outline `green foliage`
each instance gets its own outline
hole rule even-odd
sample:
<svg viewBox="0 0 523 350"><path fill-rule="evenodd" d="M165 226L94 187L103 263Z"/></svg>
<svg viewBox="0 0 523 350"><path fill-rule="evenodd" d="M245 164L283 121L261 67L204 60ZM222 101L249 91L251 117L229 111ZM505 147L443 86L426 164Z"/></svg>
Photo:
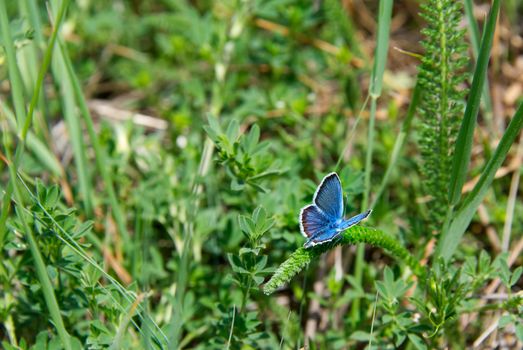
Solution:
<svg viewBox="0 0 523 350"><path fill-rule="evenodd" d="M0 347L7 349L274 349L399 349L467 348L497 319L498 330L489 336L522 339L521 257L499 255L492 235L485 237L485 225L474 216L480 203L490 215L488 230L506 234L511 243L521 240L523 208L518 189L506 176L493 180L504 161L517 159L511 150L523 124L523 104L514 114L508 101L495 105L507 107L496 117L514 115L503 136L488 126L488 112L479 107L487 69L499 2L495 0L484 28L461 140L455 142L468 70L462 58L467 41L457 23L462 14L458 2L428 0L422 11L428 22L424 40L425 52L415 90L411 73L419 61L387 48L389 39L409 51L420 52L416 39L421 24L412 3L284 0L162 1L79 2L22 0L0 4L0 96L0 179ZM310 203L319 178L336 170L343 183L346 216L368 206L374 210L366 225L349 228L337 241L304 250L298 223L299 209ZM501 34L496 86L518 82L504 73L515 69L519 51ZM449 187L449 158L461 144L466 146L457 159L470 160ZM459 203L462 179L478 175L477 186ZM420 138L413 138L410 127L422 96ZM515 34L517 15L508 23L506 2L499 20ZM434 254L429 232L447 229ZM483 141L483 152L469 152L475 132ZM448 187L453 211L442 229L440 212L449 206ZM427 172L421 177L416 163L420 148ZM469 19L479 9L468 1ZM488 296L486 286L500 286ZM465 328L463 315L473 315Z"/></svg>
<svg viewBox="0 0 523 350"><path fill-rule="evenodd" d="M85 260L77 253L77 249L87 249L91 246L80 242L92 233L92 222L82 222L76 216L74 209L66 209L60 202L60 192L57 186L46 187L41 181L37 181L35 203L23 214L28 222L34 229L39 248L45 260L46 268L54 288L58 304L68 313L66 326L74 335L87 334L94 329L82 321L89 314L106 317L111 320L116 321L122 312L120 305L125 304L116 290L112 292L99 285L100 272L85 264ZM9 220L8 225L11 229L7 238L10 243L4 247L4 252L17 251L17 258L4 262L5 274L1 275L3 284L15 279L25 287L19 290L13 290L14 302L7 305L1 314L17 315L16 320L24 338L29 339L36 335L32 330L48 326L50 316L38 280L34 274L34 262L27 246L16 233L24 231L19 219ZM53 332L46 333L45 339L55 339ZM39 342L45 341L43 336L38 336ZM114 336L115 328L111 333L108 329L109 335ZM96 331L88 337L96 336ZM112 300L121 300L116 304Z"/></svg>
<svg viewBox="0 0 523 350"><path fill-rule="evenodd" d="M409 341L414 345L416 349L427 349L422 333L424 329L415 319L413 313L408 310L404 310L401 306L404 296L408 289L412 287L412 283L408 284L401 279L395 280L393 271L387 267L384 271L384 277L383 281L376 281L376 288L378 292L379 302L379 308L385 313L377 323L378 329L386 336L378 342L377 346L384 347L391 343L398 347L407 341Z"/></svg>
<svg viewBox="0 0 523 350"><path fill-rule="evenodd" d="M449 206L448 201L448 190L450 184L454 147L464 108L464 98L466 91L462 86L468 77L463 70L467 63L466 48L464 37L465 30L459 27L462 17L462 2L451 0L431 0L423 4L421 15L427 22L427 26L423 31L425 38L422 43L425 50L419 70L419 82L422 94L419 106L420 122L419 126L420 130L419 143L422 159L421 169L424 175L427 194L432 197L429 214L429 220L432 224L431 231L439 233Z"/></svg>
<svg viewBox="0 0 523 350"><path fill-rule="evenodd" d="M249 133L245 135L240 135L240 124L234 119L230 121L225 132L222 131L216 119L209 117L209 125L205 127L206 132L216 145L217 151L218 162L224 166L228 174L231 178L231 189L235 191L241 191L247 184L259 191L264 192L268 191L260 184L265 178L278 175L280 171L276 169L270 169L275 167L273 158L268 150L270 143L266 141L259 142L260 134L260 129L257 125L253 125Z"/></svg>

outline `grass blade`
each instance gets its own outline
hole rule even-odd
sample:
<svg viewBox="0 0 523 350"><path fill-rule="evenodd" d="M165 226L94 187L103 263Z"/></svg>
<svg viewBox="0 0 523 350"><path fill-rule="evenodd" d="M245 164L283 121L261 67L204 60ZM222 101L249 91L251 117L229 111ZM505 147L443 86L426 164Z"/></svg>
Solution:
<svg viewBox="0 0 523 350"><path fill-rule="evenodd" d="M370 92L371 98L378 98L381 94L383 78L386 63L389 44L389 39L393 0L381 0L379 8L378 29L377 40L377 44L375 53L375 57L369 90Z"/></svg>
<svg viewBox="0 0 523 350"><path fill-rule="evenodd" d="M17 120L18 130L20 130L26 119L26 112L24 102L23 86L20 73L17 64L16 53L11 34L11 30L6 7L6 1L0 1L0 27L1 37L7 61L7 65L11 90L12 98Z"/></svg>
<svg viewBox="0 0 523 350"><path fill-rule="evenodd" d="M62 109L68 131L69 139L72 145L74 157L74 162L78 179L80 197L82 199L84 208L88 217L91 217L93 212L93 190L91 182L87 157L88 153L84 142L80 120L76 112L76 106L72 83L65 67L65 60L62 52L57 45L54 49L54 53L52 65L52 71L56 81L59 86L62 105ZM52 5L53 12L57 14L57 1L53 1ZM61 40L59 36L58 40Z"/></svg>
<svg viewBox="0 0 523 350"><path fill-rule="evenodd" d="M447 230L439 241L436 256L442 256L445 260L449 260L454 253L465 231L472 219L478 207L485 196L495 176L496 172L502 164L512 144L515 140L523 126L523 103L521 103L505 132L492 157L487 164L478 181L474 188L465 199L461 207L456 213Z"/></svg>
<svg viewBox="0 0 523 350"><path fill-rule="evenodd" d="M33 133L29 131L26 138L26 147L30 150L46 169L50 171L54 175L58 177L62 175L63 171L62 167L59 161L56 157L40 139ZM0 109L6 117L10 129L16 130L16 119L14 115L7 105L2 101L0 99Z"/></svg>
<svg viewBox="0 0 523 350"><path fill-rule="evenodd" d="M462 188L466 178L469 164L475 126L480 104L483 85L486 78L487 69L498 15L500 6L499 0L494 0L487 22L483 36L469 96L464 116L456 143L455 151L453 159L452 172L451 180L449 190L449 201L451 205L455 205L459 202Z"/></svg>
<svg viewBox="0 0 523 350"><path fill-rule="evenodd" d="M371 98L370 116L368 130L368 141L365 166L364 183L364 193L362 205L362 209L367 210L369 203L372 168L372 160L374 137L374 128L377 105L377 99L381 96L382 85L388 50L393 0L382 0L379 7L378 30L375 57L369 90L369 94ZM355 264L355 277L356 281L361 282L364 263L363 259L364 255L364 244L359 244L357 250ZM360 299L355 299L351 309L352 322L355 323L359 320L360 306Z"/></svg>
<svg viewBox="0 0 523 350"><path fill-rule="evenodd" d="M473 53L476 59L478 58L480 47L480 34L479 30L478 25L474 17L473 10L474 5L472 0L465 0L464 2L465 14L467 18L470 36L470 40L472 44ZM487 75L484 82L482 96L485 108L485 118L491 130L494 130L493 120L492 122L493 114L492 101L491 101L489 84Z"/></svg>

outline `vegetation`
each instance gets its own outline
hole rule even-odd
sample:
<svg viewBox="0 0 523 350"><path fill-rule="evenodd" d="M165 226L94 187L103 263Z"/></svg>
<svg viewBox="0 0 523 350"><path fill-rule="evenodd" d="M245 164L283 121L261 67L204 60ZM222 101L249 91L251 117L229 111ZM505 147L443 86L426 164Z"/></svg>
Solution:
<svg viewBox="0 0 523 350"><path fill-rule="evenodd" d="M522 42L523 6L518 1L490 2L427 0L419 3L384 0L374 2L277 0L71 2L67 0L0 2L0 126L2 133L0 151L0 323L2 349L346 349L520 348L523 344L523 205L520 188L523 154ZM339 174L344 190L346 216L372 208L370 219L343 232L339 239L305 250L298 223L299 209L310 203L320 179L334 170Z"/></svg>

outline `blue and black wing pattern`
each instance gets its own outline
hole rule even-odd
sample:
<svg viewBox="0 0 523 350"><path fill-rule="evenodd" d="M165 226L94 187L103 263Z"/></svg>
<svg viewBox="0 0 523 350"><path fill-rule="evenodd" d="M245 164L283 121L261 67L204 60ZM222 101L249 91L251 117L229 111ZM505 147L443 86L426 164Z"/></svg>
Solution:
<svg viewBox="0 0 523 350"><path fill-rule="evenodd" d="M348 219L343 221L339 226L339 230L342 231L347 229L348 228L357 224L368 217L372 211L373 210L367 210L367 211L354 216Z"/></svg>
<svg viewBox="0 0 523 350"><path fill-rule="evenodd" d="M323 230L329 226L330 222L328 218L316 205L312 204L305 207L301 210L299 219L300 225L300 230L303 235L308 238L313 237L317 235Z"/></svg>
<svg viewBox="0 0 523 350"><path fill-rule="evenodd" d="M335 221L343 217L344 211L342 189L340 179L336 173L331 173L324 177L315 194L313 200L314 204L332 219Z"/></svg>
<svg viewBox="0 0 523 350"><path fill-rule="evenodd" d="M336 228L332 228L324 227L323 229L318 232L315 236L310 237L304 245L305 248L310 248L308 247L314 246L318 244L322 244L333 240L339 237L341 232L337 231Z"/></svg>

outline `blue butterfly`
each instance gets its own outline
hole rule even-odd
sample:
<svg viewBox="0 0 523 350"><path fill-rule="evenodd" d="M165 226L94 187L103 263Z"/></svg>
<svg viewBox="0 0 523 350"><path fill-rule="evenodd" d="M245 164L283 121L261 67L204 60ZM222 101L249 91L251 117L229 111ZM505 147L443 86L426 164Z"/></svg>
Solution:
<svg viewBox="0 0 523 350"><path fill-rule="evenodd" d="M304 246L306 248L331 241L340 236L341 232L367 218L371 214L371 209L348 219L343 219L344 211L343 194L340 180L337 174L333 172L325 176L315 192L313 199L313 204L308 205L301 209L299 220L301 233L308 239Z"/></svg>

